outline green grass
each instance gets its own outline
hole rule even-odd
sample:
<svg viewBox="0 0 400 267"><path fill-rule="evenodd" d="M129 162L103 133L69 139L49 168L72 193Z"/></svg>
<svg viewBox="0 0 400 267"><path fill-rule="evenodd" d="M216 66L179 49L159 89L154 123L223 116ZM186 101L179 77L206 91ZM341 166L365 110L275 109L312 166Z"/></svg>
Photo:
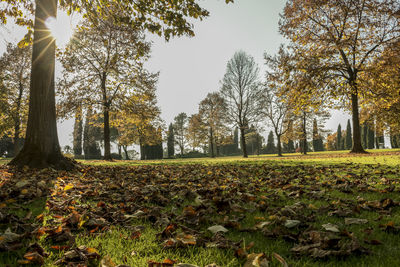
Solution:
<svg viewBox="0 0 400 267"><path fill-rule="evenodd" d="M376 149L372 150L367 150L370 154L350 154L349 151L337 151L309 152L306 156L299 153L286 153L283 157L279 157L274 154L257 155L250 155L247 159L240 156L235 156L211 158L168 159L156 160L116 160L112 162L97 160L78 160L78 162L85 164L97 166L107 165L108 166L124 166L147 165L180 164L214 164L254 162L275 161L286 164L297 163L316 163L320 164L341 163L377 164L393 166L400 165L400 149Z"/></svg>

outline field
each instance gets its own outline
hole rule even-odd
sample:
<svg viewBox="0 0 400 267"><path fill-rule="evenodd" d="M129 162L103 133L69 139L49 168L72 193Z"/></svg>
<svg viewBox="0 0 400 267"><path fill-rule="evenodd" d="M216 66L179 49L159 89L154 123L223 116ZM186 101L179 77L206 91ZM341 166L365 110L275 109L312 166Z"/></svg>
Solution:
<svg viewBox="0 0 400 267"><path fill-rule="evenodd" d="M291 154L281 158L269 155L254 156L247 159L236 157L209 159L185 159L150 161L83 161L79 171L67 173L49 169L37 171L31 169L15 170L5 166L0 168L0 265L17 266L21 264L52 266L56 264L65 265L114 266L178 266L178 262L198 266L278 266L400 266L400 150L375 150L365 155L351 155L346 152L312 153L306 156Z"/></svg>

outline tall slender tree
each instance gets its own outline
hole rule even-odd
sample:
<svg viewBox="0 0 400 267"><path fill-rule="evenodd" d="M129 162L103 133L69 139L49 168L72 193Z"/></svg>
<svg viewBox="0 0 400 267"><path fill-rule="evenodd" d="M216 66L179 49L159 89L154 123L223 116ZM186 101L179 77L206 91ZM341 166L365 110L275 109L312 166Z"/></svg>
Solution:
<svg viewBox="0 0 400 267"><path fill-rule="evenodd" d="M173 125L171 122L168 129L167 146L167 150L168 158L170 158L174 157L175 153L175 148L174 150L175 143L174 130Z"/></svg>
<svg viewBox="0 0 400 267"><path fill-rule="evenodd" d="M336 145L337 143L337 150L343 150L344 148L342 146L343 142L342 141L342 133L341 124L339 124L337 130L337 140Z"/></svg>
<svg viewBox="0 0 400 267"><path fill-rule="evenodd" d="M76 109L75 118L74 128L73 133L73 151L75 156L81 156L82 154L82 143L83 127L82 108L80 107Z"/></svg>
<svg viewBox="0 0 400 267"><path fill-rule="evenodd" d="M347 122L346 134L345 141L345 148L349 150L352 148L352 133L350 119Z"/></svg>
<svg viewBox="0 0 400 267"><path fill-rule="evenodd" d="M186 113L182 112L177 115L174 119L174 131L175 141L178 146L180 150L181 156L183 156L185 147L187 142L186 137L187 133L188 121L188 117Z"/></svg>
<svg viewBox="0 0 400 267"><path fill-rule="evenodd" d="M235 53L232 59L228 61L226 72L222 81L222 86L220 92L226 103L227 107L227 120L239 128L241 139L241 148L243 153L243 157L248 157L246 148L245 131L251 123L257 123L261 120L263 105L263 94L264 90L259 81L259 69L254 60L254 58L242 51L240 51Z"/></svg>

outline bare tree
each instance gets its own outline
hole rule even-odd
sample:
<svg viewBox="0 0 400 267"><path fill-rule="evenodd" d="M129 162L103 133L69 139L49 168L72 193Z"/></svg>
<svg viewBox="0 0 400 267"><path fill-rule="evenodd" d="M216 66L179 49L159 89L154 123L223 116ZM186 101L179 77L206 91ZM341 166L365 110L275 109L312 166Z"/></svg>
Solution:
<svg viewBox="0 0 400 267"><path fill-rule="evenodd" d="M288 130L290 125L291 117L292 112L288 103L284 101L280 95L279 95L277 90L272 86L267 86L267 89L265 97L265 115L269 121L269 123L273 128L275 134L277 138L277 148L278 156L282 156L281 138Z"/></svg>
<svg viewBox="0 0 400 267"><path fill-rule="evenodd" d="M220 91L227 105L227 119L229 121L240 129L241 137L241 146L243 153L243 157L248 157L246 148L245 131L249 126L249 124L258 122L262 116L262 99L264 90L259 81L259 69L253 58L249 55L242 51L240 51L235 53L232 59L228 62L226 72L222 81L222 87Z"/></svg>

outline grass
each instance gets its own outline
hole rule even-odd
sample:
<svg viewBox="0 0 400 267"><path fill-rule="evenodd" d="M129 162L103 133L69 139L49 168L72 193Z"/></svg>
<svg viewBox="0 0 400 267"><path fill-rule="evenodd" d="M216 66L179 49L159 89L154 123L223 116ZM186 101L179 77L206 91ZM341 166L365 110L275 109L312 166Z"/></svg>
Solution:
<svg viewBox="0 0 400 267"><path fill-rule="evenodd" d="M248 187L243 191L253 193L258 200L265 199L268 205L265 209L258 209L252 202L247 203L247 212L228 211L222 214L217 213L209 215L214 223L222 223L224 218L245 217L240 221L241 229L251 228L260 221L271 221L278 226L285 217L283 209L296 203L303 203L306 208L302 212L304 216L315 216L315 220L309 223L315 230L322 230L321 224L332 223L354 234L363 245L373 252L368 255L351 255L347 257L331 257L322 260L314 259L309 256L296 256L289 250L297 243L285 240L282 235L271 239L258 232L247 232L232 228L226 235L230 240L241 242L242 248L254 241L254 246L247 252L252 253L264 253L270 258L270 266L282 266L279 262L272 257L272 253L278 253L292 266L400 266L400 234L391 232L383 231L381 226L390 222L400 226L400 207L396 206L392 208L390 213L364 209L352 213L349 217L368 219L368 225L354 225L346 226L343 219L320 211L325 207L340 206L350 202L352 207L356 207L365 201L378 201L389 198L396 202L400 202L400 150L375 150L369 155L350 155L346 151L309 153L309 155L289 154L280 158L273 155L250 156L247 160L240 157L228 157L213 159L178 159L151 161L82 161L80 162L101 168L108 167L121 168L121 176L126 167L143 167L150 172L142 174L157 177L157 171L169 176L170 185L180 186L207 178L207 172L217 177L208 181L224 186L226 180L240 182ZM83 230L76 233L76 244L95 248L102 257L110 257L115 264L143 267L147 266L149 260L160 262L168 258L176 261L203 266L214 263L222 267L235 266L243 266L245 260L234 256L234 250L202 247L193 247L173 249L165 249L156 235L164 229L153 225L150 221L135 219L130 222L131 227L141 225L144 229L139 238L131 239L132 229L118 225L112 225L109 231L92 234ZM16 203L10 206L9 212L23 219L30 210L33 216L43 213L50 219L53 213L45 208L46 198L41 198L25 204ZM16 259L22 259L25 249L15 252L0 252L0 265L17 266ZM160 207L166 212L176 209L180 214L185 206L194 205L192 200L172 196L170 206ZM50 252L44 266L54 266L54 262L63 254L49 248L52 244L42 238L38 242ZM286 174L290 177L285 185L290 185L289 189L265 181L263 177L272 177L286 179ZM342 178L354 185L351 194L343 192L334 183ZM79 205L96 205L98 200L79 198ZM381 245L374 246L363 244L364 239L382 241ZM221 196L230 197L229 184L220 191ZM388 187L387 180L397 188L392 192L384 191ZM358 184L365 185L372 190L358 190ZM310 197L313 190L321 193L321 197ZM301 188L305 193L299 196L288 194L298 192ZM305 229L296 229L288 231L301 234ZM147 202L138 204L150 207L155 203ZM6 230L7 225L1 224L0 232ZM204 230L210 225L199 225L200 229ZM221 168L221 175L213 174ZM232 171L238 177L229 177ZM4 165L8 160L0 160ZM104 188L108 187L105 179ZM186 173L185 168L191 169ZM187 167L194 164L194 168ZM136 178L122 178L127 180ZM278 219L271 218L278 215Z"/></svg>

